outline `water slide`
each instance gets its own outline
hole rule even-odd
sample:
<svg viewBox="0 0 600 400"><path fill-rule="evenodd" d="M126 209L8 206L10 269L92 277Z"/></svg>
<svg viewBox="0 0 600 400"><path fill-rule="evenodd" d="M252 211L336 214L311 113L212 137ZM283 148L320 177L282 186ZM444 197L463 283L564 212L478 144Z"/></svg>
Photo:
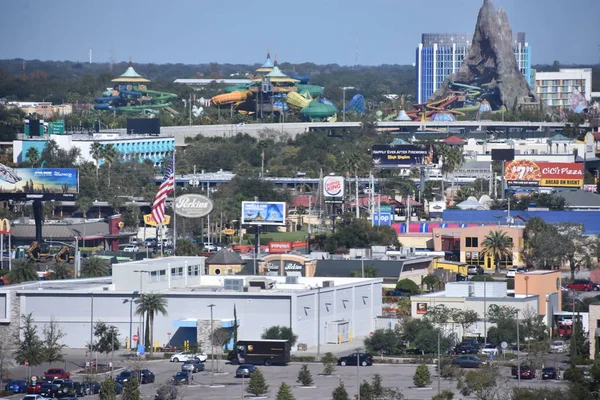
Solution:
<svg viewBox="0 0 600 400"><path fill-rule="evenodd" d="M302 95L297 93L298 92L291 92L287 94L287 102L290 106L301 109L308 106L310 104L311 100Z"/></svg>
<svg viewBox="0 0 600 400"><path fill-rule="evenodd" d="M325 104L315 101L311 101L308 106L301 109L300 114L304 117L309 120L322 119L326 118L331 117L337 113L337 109L334 105Z"/></svg>
<svg viewBox="0 0 600 400"><path fill-rule="evenodd" d="M150 108L163 108L171 106L171 100L175 99L178 95L170 93L143 89L136 87L132 90L128 90L124 87L121 87L119 91L119 96L109 96L99 97L95 99L94 109L99 110L108 110L129 113L136 113L143 112ZM152 96L147 100L148 104L130 105L125 105L128 98L140 99L143 95Z"/></svg>
<svg viewBox="0 0 600 400"><path fill-rule="evenodd" d="M235 92L222 94L215 96L211 98L211 102L216 106L232 104L241 102L245 101L248 97L249 91L233 91Z"/></svg>

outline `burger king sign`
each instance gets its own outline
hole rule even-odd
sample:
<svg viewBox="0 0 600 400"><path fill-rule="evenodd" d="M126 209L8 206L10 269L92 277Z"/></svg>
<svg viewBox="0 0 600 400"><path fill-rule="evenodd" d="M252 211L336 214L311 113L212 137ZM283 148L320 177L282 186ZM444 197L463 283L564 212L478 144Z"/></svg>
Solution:
<svg viewBox="0 0 600 400"><path fill-rule="evenodd" d="M344 197L344 178L340 176L327 176L324 178L323 191L323 195L326 197Z"/></svg>

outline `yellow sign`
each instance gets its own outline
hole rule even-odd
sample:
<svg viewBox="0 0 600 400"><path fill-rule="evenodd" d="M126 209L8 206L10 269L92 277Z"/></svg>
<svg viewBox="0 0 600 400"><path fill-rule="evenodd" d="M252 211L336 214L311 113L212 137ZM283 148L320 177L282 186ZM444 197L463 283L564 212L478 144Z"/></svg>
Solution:
<svg viewBox="0 0 600 400"><path fill-rule="evenodd" d="M223 232L223 234L228 235L233 235L235 234L235 230L233 229L224 229Z"/></svg>
<svg viewBox="0 0 600 400"><path fill-rule="evenodd" d="M158 226L158 224L153 217L152 214L148 214L144 215L144 223L151 226ZM169 225L171 217L169 215L165 215L165 219L162 224L163 225Z"/></svg>
<svg viewBox="0 0 600 400"><path fill-rule="evenodd" d="M119 228L123 228L125 226L124 222L120 221L118 224Z"/></svg>

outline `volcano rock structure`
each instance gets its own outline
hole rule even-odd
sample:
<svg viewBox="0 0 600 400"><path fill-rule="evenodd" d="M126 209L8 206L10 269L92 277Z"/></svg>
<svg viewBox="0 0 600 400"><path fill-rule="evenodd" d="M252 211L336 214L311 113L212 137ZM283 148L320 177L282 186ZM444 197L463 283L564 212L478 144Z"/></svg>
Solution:
<svg viewBox="0 0 600 400"><path fill-rule="evenodd" d="M515 107L522 103L537 104L536 96L525 80L518 67L513 50L513 37L506 13L501 9L497 9L491 0L485 0L479 12L471 48L461 67L457 73L446 78L441 88L433 94L432 99L435 100L456 94L465 106L465 94L468 93L472 96L477 96L476 101L488 100L494 110L499 108L503 105L508 108Z"/></svg>

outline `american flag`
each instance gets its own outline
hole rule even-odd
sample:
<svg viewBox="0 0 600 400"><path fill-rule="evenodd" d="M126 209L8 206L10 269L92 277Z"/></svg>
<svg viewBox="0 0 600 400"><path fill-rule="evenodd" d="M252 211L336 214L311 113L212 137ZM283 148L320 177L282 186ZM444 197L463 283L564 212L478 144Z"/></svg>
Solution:
<svg viewBox="0 0 600 400"><path fill-rule="evenodd" d="M166 170L164 176L163 181L160 186L157 193L153 204L151 213L154 219L158 224L162 224L165 219L165 205L166 199L168 195L174 192L174 182L173 161L172 159Z"/></svg>

